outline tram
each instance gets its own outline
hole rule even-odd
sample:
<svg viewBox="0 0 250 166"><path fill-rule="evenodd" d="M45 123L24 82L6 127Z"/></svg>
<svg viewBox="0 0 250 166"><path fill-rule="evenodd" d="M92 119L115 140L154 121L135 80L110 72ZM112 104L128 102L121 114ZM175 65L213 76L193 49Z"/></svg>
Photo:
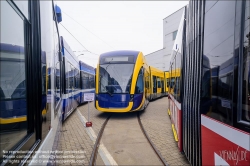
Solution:
<svg viewBox="0 0 250 166"><path fill-rule="evenodd" d="M61 65L62 61L61 48L58 28L58 24L62 19L60 9L53 1L28 1L0 1L1 32L0 55L0 103L1 107L0 120L0 124L1 128L0 133L1 144L0 149L0 163L3 165L9 165L13 164L12 158L18 159L18 164L23 165L29 163L32 165L36 163L32 162L39 157L39 153L33 153L41 150L52 151L56 149L59 135L61 114L61 110L62 104L60 103L62 96L57 93L55 85L55 64L59 63ZM50 83L51 103L47 106L48 73L51 75ZM14 158L22 151L23 158ZM49 159L44 159L43 162L49 162ZM58 96L58 101L54 100Z"/></svg>
<svg viewBox="0 0 250 166"><path fill-rule="evenodd" d="M139 111L144 109L148 105L150 98L151 83L150 79L150 70L143 55L140 51L123 50L119 51L114 51L101 54L99 58L99 62L96 69L95 88L95 105L96 109L102 112L124 112Z"/></svg>
<svg viewBox="0 0 250 166"><path fill-rule="evenodd" d="M165 75L164 71L162 71L152 66L149 67L150 71L150 78L151 76L150 81L152 86L151 87L150 96L150 100L153 100L163 96L165 96L165 84L166 78L165 80Z"/></svg>
<svg viewBox="0 0 250 166"><path fill-rule="evenodd" d="M80 84L81 88L80 97L80 105L86 103L86 101L84 101L84 94L87 93L95 93L95 68L81 61L79 61L80 69Z"/></svg>
<svg viewBox="0 0 250 166"><path fill-rule="evenodd" d="M250 157L250 144L249 140L250 136L250 102L249 98L250 90L250 63L249 40L250 26L249 14L250 2L246 0L240 1L212 1L206 0L204 1L189 1L189 5L185 7L179 27L178 32L173 48L169 71L171 80L169 95L169 112L178 147L186 156L189 161L192 165L249 165Z"/></svg>
<svg viewBox="0 0 250 166"><path fill-rule="evenodd" d="M164 73L165 75L165 95L168 96L169 91L170 81L169 74L170 76L169 71L165 71Z"/></svg>
<svg viewBox="0 0 250 166"><path fill-rule="evenodd" d="M62 68L63 74L62 78L64 86L62 87L63 91L62 94L63 98L62 117L62 121L65 121L68 116L81 104L86 103L86 101L84 101L84 93L89 93L94 92L94 68L83 62L78 59L73 52L70 47L67 43L65 39L61 36L60 39L61 39L62 49L63 61ZM60 88L60 82L58 82L58 88Z"/></svg>

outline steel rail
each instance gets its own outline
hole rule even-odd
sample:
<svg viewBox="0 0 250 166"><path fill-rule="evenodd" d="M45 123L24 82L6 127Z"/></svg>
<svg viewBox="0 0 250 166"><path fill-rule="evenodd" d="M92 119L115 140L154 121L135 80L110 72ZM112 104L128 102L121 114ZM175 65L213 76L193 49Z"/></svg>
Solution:
<svg viewBox="0 0 250 166"><path fill-rule="evenodd" d="M156 148L150 139L145 130L141 122L140 118L140 114L138 111L137 116L138 122L143 133L146 138L153 149L158 157L165 166L169 165L167 163L160 153Z"/></svg>
<svg viewBox="0 0 250 166"><path fill-rule="evenodd" d="M94 148L91 155L89 166L93 166L95 165L96 157L98 150L98 149L102 135L103 135L103 132L109 119L110 119L111 115L109 115L109 116L105 121L102 126L98 134L97 138L95 142Z"/></svg>

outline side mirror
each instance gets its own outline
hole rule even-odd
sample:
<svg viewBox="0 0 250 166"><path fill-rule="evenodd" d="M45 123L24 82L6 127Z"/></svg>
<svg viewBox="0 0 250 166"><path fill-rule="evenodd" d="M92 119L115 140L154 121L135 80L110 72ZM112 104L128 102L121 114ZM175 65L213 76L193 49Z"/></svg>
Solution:
<svg viewBox="0 0 250 166"><path fill-rule="evenodd" d="M62 15L60 7L56 5L55 8L55 9L57 20L58 23L62 21Z"/></svg>

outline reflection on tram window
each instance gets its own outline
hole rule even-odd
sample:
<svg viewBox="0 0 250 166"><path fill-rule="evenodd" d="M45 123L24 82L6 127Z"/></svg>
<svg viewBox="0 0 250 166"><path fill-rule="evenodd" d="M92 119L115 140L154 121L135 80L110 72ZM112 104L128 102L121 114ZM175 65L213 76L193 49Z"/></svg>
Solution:
<svg viewBox="0 0 250 166"><path fill-rule="evenodd" d="M242 88L242 115L241 119L244 121L250 122L250 54L249 49L250 31L249 22L250 22L248 18L250 15L250 11L249 13L250 7L250 2L246 0L245 17L244 35L244 39L243 58L243 65ZM248 34L248 38L247 36Z"/></svg>
<svg viewBox="0 0 250 166"><path fill-rule="evenodd" d="M88 88L94 88L94 76L93 75L89 75L89 83L90 87Z"/></svg>
<svg viewBox="0 0 250 166"><path fill-rule="evenodd" d="M232 87L234 68L234 43L235 5L235 1L218 1L216 2L206 1L206 11L205 18L204 39L203 62L203 74L201 107L202 109L202 113L213 118L228 124L232 125L233 122L232 117L233 109L232 94L233 87ZM226 12L221 13L221 7L229 9L225 11Z"/></svg>
<svg viewBox="0 0 250 166"><path fill-rule="evenodd" d="M1 23L0 64L0 130L0 140L1 144L0 149L0 159L3 155L3 150L12 150L17 144L27 133L27 117L26 94L26 74L25 67L24 26L24 21L20 17L6 1L0 1L1 11Z"/></svg>

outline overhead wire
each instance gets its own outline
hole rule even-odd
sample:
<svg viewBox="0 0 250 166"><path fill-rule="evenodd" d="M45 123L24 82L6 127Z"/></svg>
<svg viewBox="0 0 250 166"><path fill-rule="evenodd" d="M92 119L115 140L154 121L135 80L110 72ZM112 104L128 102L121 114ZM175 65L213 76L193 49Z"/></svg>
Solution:
<svg viewBox="0 0 250 166"><path fill-rule="evenodd" d="M106 42L92 32L85 27L73 18L63 11L61 11L65 14L77 23L86 30L90 32L92 34L98 38L107 45L113 49L115 49Z"/></svg>
<svg viewBox="0 0 250 166"><path fill-rule="evenodd" d="M62 25L63 28L73 37L74 37L74 39L86 50L83 50L93 54L97 55L99 55L90 51L83 45L82 44L69 30L61 23L59 24Z"/></svg>

